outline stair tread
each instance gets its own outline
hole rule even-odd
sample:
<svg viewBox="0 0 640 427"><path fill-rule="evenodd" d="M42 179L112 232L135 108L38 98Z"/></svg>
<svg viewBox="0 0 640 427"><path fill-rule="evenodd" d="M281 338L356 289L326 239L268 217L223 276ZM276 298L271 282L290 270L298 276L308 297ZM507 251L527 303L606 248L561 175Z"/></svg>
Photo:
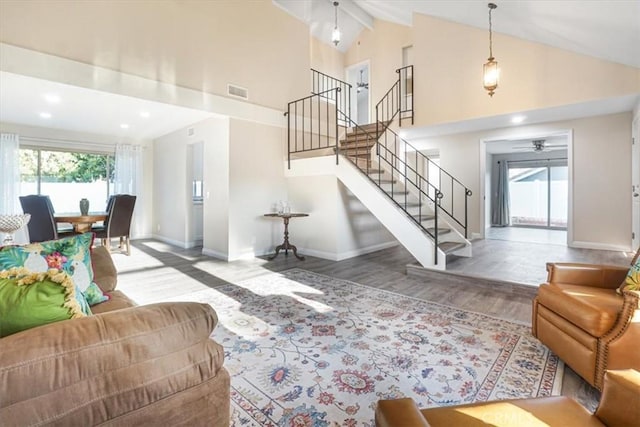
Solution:
<svg viewBox="0 0 640 427"><path fill-rule="evenodd" d="M359 147L366 148L370 148L374 146L375 145L375 141L374 140L362 141L345 141L341 140L340 143L340 147L343 148L361 148Z"/></svg>
<svg viewBox="0 0 640 427"><path fill-rule="evenodd" d="M442 242L438 244L438 247L446 254L448 254L457 250L465 247L466 245L465 243L461 242L452 242L448 241L446 242Z"/></svg>
<svg viewBox="0 0 640 427"><path fill-rule="evenodd" d="M452 231L450 228L442 227L438 227L438 235L446 234L451 232ZM429 233L434 234L435 230L435 227L430 227L426 229Z"/></svg>
<svg viewBox="0 0 640 427"><path fill-rule="evenodd" d="M405 203L403 200L399 200L395 199L395 201L403 207L407 208L420 207L422 204L419 202L409 202Z"/></svg>
<svg viewBox="0 0 640 427"><path fill-rule="evenodd" d="M340 143L352 143L360 141L367 141L373 144L378 138L375 133L364 133L352 134L348 134L344 137L340 139Z"/></svg>
<svg viewBox="0 0 640 427"><path fill-rule="evenodd" d="M412 215L413 218L420 222L424 222L433 220L434 218L435 220L435 215L427 214L418 215L420 214L416 215Z"/></svg>

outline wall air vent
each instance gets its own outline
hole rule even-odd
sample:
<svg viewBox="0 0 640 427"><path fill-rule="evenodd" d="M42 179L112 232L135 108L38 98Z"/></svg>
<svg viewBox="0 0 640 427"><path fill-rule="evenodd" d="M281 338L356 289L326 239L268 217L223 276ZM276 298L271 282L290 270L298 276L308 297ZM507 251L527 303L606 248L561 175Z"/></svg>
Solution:
<svg viewBox="0 0 640 427"><path fill-rule="evenodd" d="M227 94L234 97L240 98L244 100L248 100L248 89L237 86L232 84L228 84L227 87Z"/></svg>
<svg viewBox="0 0 640 427"><path fill-rule="evenodd" d="M194 128L188 128L187 130L188 136L193 136L195 133Z"/></svg>

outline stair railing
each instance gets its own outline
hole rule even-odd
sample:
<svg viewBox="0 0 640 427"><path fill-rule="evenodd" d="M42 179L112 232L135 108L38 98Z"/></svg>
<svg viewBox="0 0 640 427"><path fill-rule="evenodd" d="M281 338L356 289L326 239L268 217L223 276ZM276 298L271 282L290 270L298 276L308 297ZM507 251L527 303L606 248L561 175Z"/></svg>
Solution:
<svg viewBox="0 0 640 427"><path fill-rule="evenodd" d="M334 104L327 101L339 99L341 87L336 87L328 90L289 102L285 114L288 125L287 139L288 149L288 168L291 169L291 155L295 153L301 153L320 150L334 149L337 165L339 160L338 131L338 110Z"/></svg>
<svg viewBox="0 0 640 427"><path fill-rule="evenodd" d="M456 178L397 134L389 127L397 116L400 127L403 120L410 118L413 125L413 66L408 66L395 70L398 74L398 79L376 106L376 132L378 136L376 150L376 156L385 156L385 162L390 162L386 153L394 153L390 161L397 162L393 169L400 169L405 168L408 173L419 175L415 180L424 180L428 182L431 170L435 169L438 179L438 183L429 183L438 191L430 195L429 200L433 200L438 193L438 206L443 212L463 229L465 238L468 238L468 199L472 194L471 190L465 186Z"/></svg>
<svg viewBox="0 0 640 427"><path fill-rule="evenodd" d="M346 82L311 68L312 76L312 94L326 93L328 98L331 102L335 102L336 108L344 114L347 118L351 118L351 93L352 85ZM341 126L347 126L346 122L340 118ZM336 92L332 92L331 90L339 87L340 91Z"/></svg>
<svg viewBox="0 0 640 427"><path fill-rule="evenodd" d="M357 140L370 141L375 141L377 162L380 168L384 166L392 172L389 180L382 178L383 174L382 169L372 169L370 160L371 154L371 148L366 145L356 145L355 152L346 154L346 158L351 162L394 203L424 232L432 238L436 249L434 253L434 264L438 265L438 257L439 231L438 226L440 206L443 195L437 188L415 169L400 158L387 145L381 145L375 133L366 130L343 114L343 119L348 122L352 130L352 134ZM431 205L434 217L434 228L425 227L422 220L427 213L426 205ZM409 193L408 188L412 189L412 193L418 195L419 201L417 207L417 214L410 211L412 207L408 197ZM403 186L398 185L397 181L403 181ZM390 189L385 188L384 184L390 184Z"/></svg>
<svg viewBox="0 0 640 427"><path fill-rule="evenodd" d="M410 119L412 124L414 123L413 104L413 66L409 65L396 70L398 77L396 81L392 86L376 105L376 123L389 123L393 121L395 117L399 115L399 126L402 126L402 119Z"/></svg>

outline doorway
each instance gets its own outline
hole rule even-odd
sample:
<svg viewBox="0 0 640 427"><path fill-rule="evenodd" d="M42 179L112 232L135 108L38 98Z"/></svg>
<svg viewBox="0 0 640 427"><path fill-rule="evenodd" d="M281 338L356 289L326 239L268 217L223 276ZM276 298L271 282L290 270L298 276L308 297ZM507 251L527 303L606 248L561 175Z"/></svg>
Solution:
<svg viewBox="0 0 640 427"><path fill-rule="evenodd" d="M204 143L200 141L187 146L187 171L190 183L190 194L189 209L187 225L188 247L201 246L203 242L203 203L204 199L203 194L204 150Z"/></svg>
<svg viewBox="0 0 640 427"><path fill-rule="evenodd" d="M560 245L567 245L572 239L571 212L571 192L570 131L564 133L532 138L507 140L485 141L482 145L485 161L481 168L486 180L484 188L486 209L482 210L485 223L485 238L492 239Z"/></svg>
<svg viewBox="0 0 640 427"><path fill-rule="evenodd" d="M359 125L363 125L371 123L370 91L370 70L369 61L365 61L346 68L346 81L352 86L351 95L351 119Z"/></svg>

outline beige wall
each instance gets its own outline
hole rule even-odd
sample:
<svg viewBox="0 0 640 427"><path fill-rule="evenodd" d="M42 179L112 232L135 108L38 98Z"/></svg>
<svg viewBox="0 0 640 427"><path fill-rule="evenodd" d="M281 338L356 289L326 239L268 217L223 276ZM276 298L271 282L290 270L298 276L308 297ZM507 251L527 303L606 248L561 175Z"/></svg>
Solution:
<svg viewBox="0 0 640 427"><path fill-rule="evenodd" d="M397 79L397 73L394 71L402 66L402 48L413 44L413 29L409 27L380 20L374 20L374 30L364 29L356 39L345 55L345 66L353 65L370 59L370 86L371 102L373 107L391 87ZM376 117L373 111L371 117Z"/></svg>
<svg viewBox="0 0 640 427"><path fill-rule="evenodd" d="M631 179L631 112L566 121L552 122L543 124L435 137L411 142L425 149L439 149L442 167L459 179L474 192L469 202L470 232L481 233L482 206L480 186L485 186L484 178L480 179L480 147L481 141L548 135L556 132L573 131L573 152L569 155L572 160L573 182L571 190L573 197L573 211L569 220L573 225L573 245L605 249L629 250L631 238L631 201L629 195L629 187Z"/></svg>
<svg viewBox="0 0 640 427"><path fill-rule="evenodd" d="M369 59L371 63L371 83L372 105L376 104L397 78L395 69L402 65L402 47L413 45L415 126L422 126L576 103L597 99L640 93L640 69L605 61L494 32L494 52L501 69L500 86L492 99L482 87L482 66L488 56L488 31L419 14L414 14L412 28L377 20L374 24L374 31L363 30L344 58L347 66Z"/></svg>
<svg viewBox="0 0 640 427"><path fill-rule="evenodd" d="M416 125L425 125L570 104L597 99L631 94L640 92L640 69L621 65L501 34L494 32L494 55L498 61L501 70L500 85L493 97L489 97L482 87L482 65L488 57L488 36L487 31L414 13L415 108L416 112Z"/></svg>
<svg viewBox="0 0 640 427"><path fill-rule="evenodd" d="M232 83L248 89L250 103L282 109L289 100L301 97L308 93L309 56L309 31L306 25L272 4L271 0L235 1L229 0L207 1L109 1L105 0L85 1L41 0L25 1L3 0L0 5L0 42L21 47L209 93L226 95L226 84Z"/></svg>
<svg viewBox="0 0 640 427"><path fill-rule="evenodd" d="M345 56L342 52L335 48L335 46L327 44L314 37L310 37L310 44L311 68L339 79L344 80Z"/></svg>

